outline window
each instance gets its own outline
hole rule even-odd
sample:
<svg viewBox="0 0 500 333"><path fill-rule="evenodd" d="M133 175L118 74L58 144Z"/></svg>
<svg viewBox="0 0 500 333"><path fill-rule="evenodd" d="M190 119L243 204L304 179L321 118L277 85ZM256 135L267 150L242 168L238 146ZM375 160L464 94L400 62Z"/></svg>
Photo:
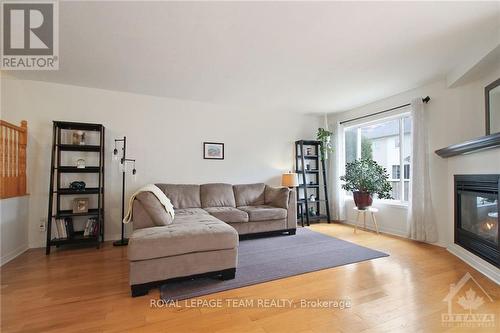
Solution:
<svg viewBox="0 0 500 333"><path fill-rule="evenodd" d="M409 181L410 177L410 166L407 162L405 165L404 163L404 177L405 181L407 178Z"/></svg>
<svg viewBox="0 0 500 333"><path fill-rule="evenodd" d="M371 158L384 167L385 167L389 175L389 180L392 186L392 196L395 201L404 202L408 201L410 181L410 164L411 160L410 153L410 143L411 119L408 114L403 114L398 116L374 122L365 123L351 127L345 129L345 158L346 164L360 158Z"/></svg>
<svg viewBox="0 0 500 333"><path fill-rule="evenodd" d="M392 168L392 179L400 179L400 165L393 165Z"/></svg>

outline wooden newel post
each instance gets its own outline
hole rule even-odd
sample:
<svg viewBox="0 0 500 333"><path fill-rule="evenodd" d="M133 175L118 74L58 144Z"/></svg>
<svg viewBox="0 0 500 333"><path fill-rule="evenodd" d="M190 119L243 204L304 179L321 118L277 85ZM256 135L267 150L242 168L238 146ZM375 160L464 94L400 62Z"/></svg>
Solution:
<svg viewBox="0 0 500 333"><path fill-rule="evenodd" d="M19 134L19 168L18 172L19 176L18 191L19 195L24 195L27 193L26 170L27 157L26 155L27 139L27 135L28 129L26 119L21 122L21 130Z"/></svg>
<svg viewBox="0 0 500 333"><path fill-rule="evenodd" d="M1 158L0 163L0 199L6 197L6 171L7 167L6 166L5 155L6 147L5 149L6 143L4 138L6 135L6 128L5 130L3 126L0 126L0 154Z"/></svg>

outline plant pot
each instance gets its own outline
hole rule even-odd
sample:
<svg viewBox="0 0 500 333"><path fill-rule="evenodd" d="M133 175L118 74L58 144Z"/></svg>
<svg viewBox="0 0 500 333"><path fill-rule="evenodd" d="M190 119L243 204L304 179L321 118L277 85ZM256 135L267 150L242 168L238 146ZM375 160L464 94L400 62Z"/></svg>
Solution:
<svg viewBox="0 0 500 333"><path fill-rule="evenodd" d="M358 209L362 210L366 209L372 205L372 197L371 193L368 192L354 191L353 196L355 204Z"/></svg>

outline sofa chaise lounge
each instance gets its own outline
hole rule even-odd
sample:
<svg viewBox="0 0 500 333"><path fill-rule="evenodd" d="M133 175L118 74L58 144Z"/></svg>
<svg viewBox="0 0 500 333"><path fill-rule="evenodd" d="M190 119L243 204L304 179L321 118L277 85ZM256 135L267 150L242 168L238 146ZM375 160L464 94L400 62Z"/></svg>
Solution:
<svg viewBox="0 0 500 333"><path fill-rule="evenodd" d="M282 233L292 235L296 232L296 193L284 187L271 187L262 183L238 185L216 183L199 185L169 184L156 184L172 202L175 210L175 218L169 222L170 216L152 193L144 192L136 196L133 205L133 224L134 230L129 240L128 255L130 266L130 281L132 296L146 295L149 289L171 280L204 276L217 276L224 280L234 278L236 273L239 237L258 234Z"/></svg>

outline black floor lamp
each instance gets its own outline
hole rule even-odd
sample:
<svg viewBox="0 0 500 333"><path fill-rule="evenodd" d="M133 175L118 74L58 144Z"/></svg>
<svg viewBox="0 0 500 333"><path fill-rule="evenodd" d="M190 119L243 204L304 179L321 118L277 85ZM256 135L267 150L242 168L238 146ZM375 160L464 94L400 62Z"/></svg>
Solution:
<svg viewBox="0 0 500 333"><path fill-rule="evenodd" d="M121 239L114 242L113 243L114 246L126 246L128 243L128 238L125 238L125 226L123 222L125 211L125 199L126 177L126 162L133 162L133 166L132 175L136 176L135 159L130 159L126 157L126 144L127 140L125 136L123 138L115 139L115 146L113 152L113 158L114 160L118 159L118 155L117 142L123 142L122 155L120 161L122 165L122 196L121 219Z"/></svg>

